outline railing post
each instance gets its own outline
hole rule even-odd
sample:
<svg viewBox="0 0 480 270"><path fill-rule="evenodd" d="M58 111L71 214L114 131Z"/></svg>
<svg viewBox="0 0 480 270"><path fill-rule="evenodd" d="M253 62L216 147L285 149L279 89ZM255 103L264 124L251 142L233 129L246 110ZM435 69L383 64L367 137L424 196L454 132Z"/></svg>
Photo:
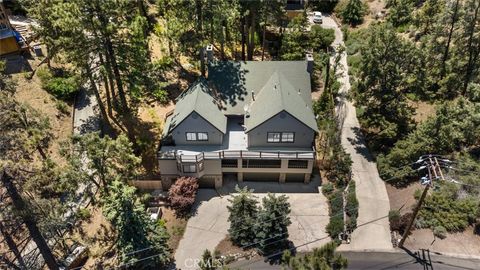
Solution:
<svg viewBox="0 0 480 270"><path fill-rule="evenodd" d="M243 158L243 150L240 150L240 158Z"/></svg>
<svg viewBox="0 0 480 270"><path fill-rule="evenodd" d="M296 152L296 159L298 159L298 152Z"/></svg>
<svg viewBox="0 0 480 270"><path fill-rule="evenodd" d="M280 151L278 151L277 154L277 158L280 159Z"/></svg>
<svg viewBox="0 0 480 270"><path fill-rule="evenodd" d="M260 156L260 160L262 157L262 151L259 152Z"/></svg>

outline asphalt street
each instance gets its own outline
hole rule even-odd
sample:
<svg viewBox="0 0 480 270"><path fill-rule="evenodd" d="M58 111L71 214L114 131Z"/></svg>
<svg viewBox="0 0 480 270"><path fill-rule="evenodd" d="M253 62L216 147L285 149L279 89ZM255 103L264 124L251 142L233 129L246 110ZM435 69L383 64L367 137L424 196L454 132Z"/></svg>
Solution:
<svg viewBox="0 0 480 270"><path fill-rule="evenodd" d="M423 270L473 270L480 269L480 260L448 257L435 254L429 254L426 250L424 254L422 251L408 253L403 251L398 252L340 252L348 259L348 269L357 270L395 269L414 270L420 269ZM281 269L282 265L272 264L263 260L255 260L249 261L239 261L228 266L232 269L251 269L253 270Z"/></svg>

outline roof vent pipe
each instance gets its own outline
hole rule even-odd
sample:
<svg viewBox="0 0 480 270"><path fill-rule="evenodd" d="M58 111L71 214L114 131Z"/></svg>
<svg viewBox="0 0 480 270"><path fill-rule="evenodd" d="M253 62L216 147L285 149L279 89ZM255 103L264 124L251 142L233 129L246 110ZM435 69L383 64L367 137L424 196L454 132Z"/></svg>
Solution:
<svg viewBox="0 0 480 270"><path fill-rule="evenodd" d="M255 101L255 94L253 90L251 91L252 101Z"/></svg>
<svg viewBox="0 0 480 270"><path fill-rule="evenodd" d="M313 55L311 53L307 53L306 56L307 72L309 72L311 75L313 71L314 61Z"/></svg>
<svg viewBox="0 0 480 270"><path fill-rule="evenodd" d="M206 47L207 63L209 63L213 61L213 45L211 44L207 45Z"/></svg>

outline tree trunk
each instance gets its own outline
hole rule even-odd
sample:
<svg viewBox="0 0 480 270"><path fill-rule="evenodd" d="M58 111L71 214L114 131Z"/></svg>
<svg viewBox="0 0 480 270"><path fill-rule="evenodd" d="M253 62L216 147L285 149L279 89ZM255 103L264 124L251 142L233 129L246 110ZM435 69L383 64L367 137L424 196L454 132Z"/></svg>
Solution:
<svg viewBox="0 0 480 270"><path fill-rule="evenodd" d="M51 250L47 243L41 234L39 230L35 220L30 212L27 208L26 204L15 186L10 175L7 174L7 172L3 171L0 177L1 181L7 192L12 201L15 210L22 214L21 216L32 238L36 244L45 262L50 270L58 270L59 268Z"/></svg>
<svg viewBox="0 0 480 270"><path fill-rule="evenodd" d="M242 57L241 57L243 62L244 61L246 60L245 53L246 34L246 26L245 17L243 16L241 20L241 37Z"/></svg>
<svg viewBox="0 0 480 270"><path fill-rule="evenodd" d="M0 221L0 232L5 240L9 249L14 255L17 261L19 266L20 266L19 269L26 270L27 268L19 250L15 242L10 234L4 226L2 221Z"/></svg>
<svg viewBox="0 0 480 270"><path fill-rule="evenodd" d="M213 1L209 1L210 21L210 43L214 44L214 26L213 7L212 5Z"/></svg>
<svg viewBox="0 0 480 270"><path fill-rule="evenodd" d="M101 75L104 83L104 85L106 96L107 111L109 116L112 117L113 117L112 103L112 95L115 94L110 92L113 91L114 91L113 86L114 85L110 85L109 82L108 76L104 76L106 75L102 73ZM100 52L98 56L100 64L100 65L104 67L106 66L103 56ZM113 83L111 79L110 83Z"/></svg>
<svg viewBox="0 0 480 270"><path fill-rule="evenodd" d="M202 40L203 38L203 17L202 4L202 0L195 0L196 11L197 15L197 34L199 34Z"/></svg>
<svg viewBox="0 0 480 270"><path fill-rule="evenodd" d="M263 26L262 44L262 61L264 61L265 50L266 38L266 21L265 19Z"/></svg>
<svg viewBox="0 0 480 270"><path fill-rule="evenodd" d="M220 49L221 55L221 59L224 60L225 60L225 30L226 30L225 26L222 26L221 31Z"/></svg>
<svg viewBox="0 0 480 270"><path fill-rule="evenodd" d="M474 41L475 27L477 22L478 14L480 6L480 2L479 0L479 4L476 6L470 27L468 43L468 49L469 55L467 64L465 77L464 81L463 94L465 95L466 92L470 81L473 68L475 63L474 60L474 52L473 39Z"/></svg>
<svg viewBox="0 0 480 270"><path fill-rule="evenodd" d="M97 100L98 105L100 109L100 112L102 116L102 131L104 125L109 129L111 129L111 125L106 111L105 106L101 98L97 84L93 76L89 62L85 67L85 71L88 79L89 79L91 85L91 89L94 93L95 96Z"/></svg>
<svg viewBox="0 0 480 270"><path fill-rule="evenodd" d="M440 76L440 80L444 78L446 71L446 62L448 59L450 46L454 30L454 28L458 18L457 17L458 12L459 0L456 0L456 1L454 9L452 16L452 20L450 25L450 29L448 35L447 42L444 53L442 58L441 71Z"/></svg>
<svg viewBox="0 0 480 270"><path fill-rule="evenodd" d="M248 60L253 60L253 56L255 47L255 32L256 14L254 10L252 9L250 13L251 15L250 20L251 18L250 27L250 34L248 50L248 55L247 53Z"/></svg>
<svg viewBox="0 0 480 270"><path fill-rule="evenodd" d="M107 58L111 64L112 70L113 68L113 73L117 87L118 93L122 106L122 110L123 112L127 112L129 111L128 102L127 102L125 93L121 76L118 65L116 59L116 55L114 51L112 42L111 41L109 36L107 36L105 42L106 47L107 51Z"/></svg>
<svg viewBox="0 0 480 270"><path fill-rule="evenodd" d="M144 34L146 37L148 34L148 30L150 29L151 31L152 27L152 22L151 22L149 17L143 0L137 0L137 5L140 15L142 16L146 19L147 25L147 29L145 29Z"/></svg>

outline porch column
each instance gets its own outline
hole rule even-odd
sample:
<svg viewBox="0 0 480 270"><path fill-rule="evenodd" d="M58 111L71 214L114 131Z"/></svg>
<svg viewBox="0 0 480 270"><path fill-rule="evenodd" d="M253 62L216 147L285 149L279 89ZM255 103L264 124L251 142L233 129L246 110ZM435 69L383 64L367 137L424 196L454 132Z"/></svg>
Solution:
<svg viewBox="0 0 480 270"><path fill-rule="evenodd" d="M237 174L238 182L243 182L243 172L238 172Z"/></svg>
<svg viewBox="0 0 480 270"><path fill-rule="evenodd" d="M280 173L279 182L281 183L285 183L286 177L286 173Z"/></svg>

